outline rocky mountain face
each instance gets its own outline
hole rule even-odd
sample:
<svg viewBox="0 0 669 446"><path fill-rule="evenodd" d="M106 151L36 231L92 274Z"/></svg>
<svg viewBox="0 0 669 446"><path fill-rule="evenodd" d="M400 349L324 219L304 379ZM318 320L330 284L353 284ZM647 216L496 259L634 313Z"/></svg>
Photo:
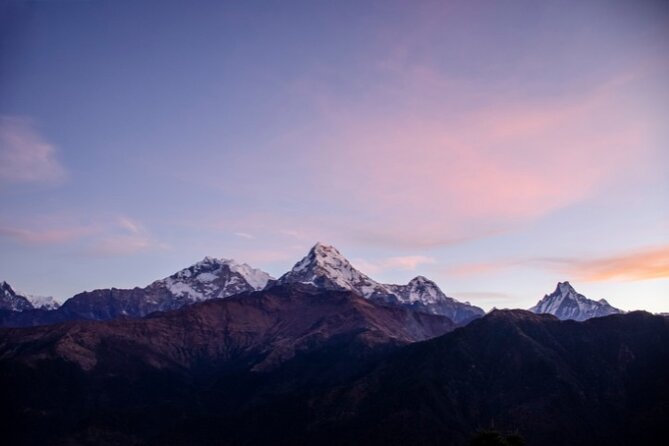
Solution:
<svg viewBox="0 0 669 446"><path fill-rule="evenodd" d="M662 444L669 408L669 319L639 312L576 323L519 310L495 311L457 330L447 318L384 305L349 292L319 289L309 285L285 284L263 291L206 302L139 320L81 322L22 329L0 329L0 393L13 404L0 405L3 438L11 444L286 445L318 444L327 445L465 445L473 433L486 426L520 434L529 445Z"/></svg>
<svg viewBox="0 0 669 446"><path fill-rule="evenodd" d="M18 312L33 309L33 306L29 300L24 296L18 295L7 282L4 281L0 283L0 310L4 310L14 312Z"/></svg>
<svg viewBox="0 0 669 446"><path fill-rule="evenodd" d="M562 320L574 320L581 321L592 318L622 313L622 311L610 305L606 300L602 299L598 301L591 300L580 294L573 288L569 282L560 282L553 293L546 295L533 307L529 310L537 314L551 314Z"/></svg>
<svg viewBox="0 0 669 446"><path fill-rule="evenodd" d="M465 323L483 315L483 310L468 303L463 303L445 295L435 283L422 276L415 277L406 285L399 285L383 284L375 281L363 273L354 268L346 258L334 247L317 243L302 260L297 263L291 270L278 279L278 283L284 284L293 283L307 283L323 289L340 290L350 290L368 299L379 301L387 304L402 306L429 313L443 315L448 317L457 323Z"/></svg>
<svg viewBox="0 0 669 446"><path fill-rule="evenodd" d="M246 264L240 264L232 260L207 257L205 259L166 278L156 281L144 288L124 289L111 288L84 292L76 295L64 302L62 306L55 311L25 311L20 314L0 313L0 323L4 326L30 326L62 322L70 320L107 320L123 317L139 318L157 311L167 311L205 300L226 297L241 293L263 289L272 278L267 274Z"/></svg>

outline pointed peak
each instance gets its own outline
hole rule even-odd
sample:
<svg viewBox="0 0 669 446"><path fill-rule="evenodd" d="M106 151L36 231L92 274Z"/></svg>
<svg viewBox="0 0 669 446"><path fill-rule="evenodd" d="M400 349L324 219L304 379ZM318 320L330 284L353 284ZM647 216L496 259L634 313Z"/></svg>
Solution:
<svg viewBox="0 0 669 446"><path fill-rule="evenodd" d="M408 285L417 285L424 284L435 285L435 283L431 280L422 275L418 275L409 281Z"/></svg>
<svg viewBox="0 0 669 446"><path fill-rule="evenodd" d="M555 292L561 294L569 294L570 292L574 292L575 294L576 290L573 287L568 281L563 281L565 282L558 282Z"/></svg>
<svg viewBox="0 0 669 446"><path fill-rule="evenodd" d="M547 313L555 315L560 319L570 319L582 321L594 317L598 317L622 312L620 310L613 307L604 299L597 301L589 299L585 296L577 292L569 282L559 282L554 292L550 295L546 295L533 307L529 310L535 313Z"/></svg>
<svg viewBox="0 0 669 446"><path fill-rule="evenodd" d="M322 288L352 290L361 295L366 296L373 294L389 294L384 286L374 281L363 273L354 268L348 260L333 246L318 242L310 250L306 256L296 263L292 269L279 278L279 283L283 284L290 283L310 283Z"/></svg>
<svg viewBox="0 0 669 446"><path fill-rule="evenodd" d="M321 256L331 256L335 255L337 256L341 256L341 254L334 246L325 244L319 241L310 249L309 254L317 254Z"/></svg>

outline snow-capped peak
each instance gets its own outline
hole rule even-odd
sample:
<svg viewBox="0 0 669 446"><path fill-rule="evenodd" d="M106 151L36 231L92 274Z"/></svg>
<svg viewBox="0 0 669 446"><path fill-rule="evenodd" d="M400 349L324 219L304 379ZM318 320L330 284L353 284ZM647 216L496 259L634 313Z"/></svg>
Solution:
<svg viewBox="0 0 669 446"><path fill-rule="evenodd" d="M389 289L404 302L410 304L419 303L428 305L449 299L441 290L436 283L423 276L417 276L409 281L407 285L388 285Z"/></svg>
<svg viewBox="0 0 669 446"><path fill-rule="evenodd" d="M561 319L585 320L594 317L605 316L611 314L621 313L622 311L613 307L604 299L597 301L592 300L577 292L568 281L558 283L554 292L543 297L530 311L538 314L545 313L551 314Z"/></svg>
<svg viewBox="0 0 669 446"><path fill-rule="evenodd" d="M330 289L351 290L365 297L375 294L388 294L386 287L370 278L353 267L350 263L335 247L318 242L313 246L305 257L295 264L292 270L282 276L278 281L282 284L299 282L313 284L319 287Z"/></svg>
<svg viewBox="0 0 669 446"><path fill-rule="evenodd" d="M19 293L23 296L29 301L35 309L50 310L55 310L60 307L60 303L51 296L44 296L28 294L24 293Z"/></svg>
<svg viewBox="0 0 669 446"><path fill-rule="evenodd" d="M191 301L200 301L215 298L227 297L241 292L259 290L265 287L272 277L268 274L245 263L241 264L232 259L211 257L207 256L202 260L166 278L155 282L148 288L165 288L174 296Z"/></svg>
<svg viewBox="0 0 669 446"><path fill-rule="evenodd" d="M176 273L171 277L183 279L192 277L205 282L210 281L210 276L206 275L225 267L233 271L241 275L256 289L262 289L272 277L268 274L245 263L237 263L234 259L222 258L218 258L207 256L204 259Z"/></svg>

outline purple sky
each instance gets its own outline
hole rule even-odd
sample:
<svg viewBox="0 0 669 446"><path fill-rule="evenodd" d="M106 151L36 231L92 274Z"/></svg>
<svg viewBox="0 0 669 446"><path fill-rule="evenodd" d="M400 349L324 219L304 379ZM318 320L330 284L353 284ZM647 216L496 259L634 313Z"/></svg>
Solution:
<svg viewBox="0 0 669 446"><path fill-rule="evenodd" d="M627 310L669 311L669 5L661 1L348 2L94 1L4 1L0 7L0 277L24 292L54 295L61 300L87 288L143 286L209 255L244 261L278 276L292 266L317 240L337 246L357 267L381 282L405 282L419 273L434 279L448 295L485 307L529 307L562 280L570 280L580 292Z"/></svg>

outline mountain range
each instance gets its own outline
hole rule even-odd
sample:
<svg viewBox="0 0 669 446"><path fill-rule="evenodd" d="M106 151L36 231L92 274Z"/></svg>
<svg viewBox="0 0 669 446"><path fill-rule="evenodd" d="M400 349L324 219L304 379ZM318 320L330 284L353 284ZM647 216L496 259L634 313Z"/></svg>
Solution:
<svg viewBox="0 0 669 446"><path fill-rule="evenodd" d="M422 276L417 276L405 285L380 283L354 268L348 260L334 247L318 243L294 267L277 280L260 270L230 259L208 257L166 278L158 280L143 288L123 289L111 288L82 292L65 301L61 307L53 298L43 298L16 293L5 281L0 286L0 326L32 326L76 320L110 320L123 317L140 318L155 312L172 310L201 301L217 298L224 298L241 293L260 290L280 284L306 283L321 289L351 291L365 298L389 305L410 308L416 311L446 316L458 324L464 324L485 314L481 308L445 295L434 282ZM583 320L622 312L603 300L593 301L576 292L569 282L560 282L553 293L546 295L529 311L552 314L561 319Z"/></svg>
<svg viewBox="0 0 669 446"><path fill-rule="evenodd" d="M275 280L267 273L229 259L218 259L209 257L164 279L158 280L143 288L123 289L111 288L82 292L65 301L61 307L49 312L45 309L18 305L9 301L0 310L0 326L31 326L75 320L109 320L121 317L139 318L155 312L172 310L201 301L218 298L224 298L241 293L260 290L280 284L297 283L306 283L321 289L351 291L365 298L385 303L386 305L410 308L417 311L446 316L460 324L468 322L483 315L483 310L468 303L458 301L445 295L435 283L421 276L414 278L406 285L380 284L354 268L346 258L334 247L318 243L313 246L305 257L296 264L292 270Z"/></svg>

